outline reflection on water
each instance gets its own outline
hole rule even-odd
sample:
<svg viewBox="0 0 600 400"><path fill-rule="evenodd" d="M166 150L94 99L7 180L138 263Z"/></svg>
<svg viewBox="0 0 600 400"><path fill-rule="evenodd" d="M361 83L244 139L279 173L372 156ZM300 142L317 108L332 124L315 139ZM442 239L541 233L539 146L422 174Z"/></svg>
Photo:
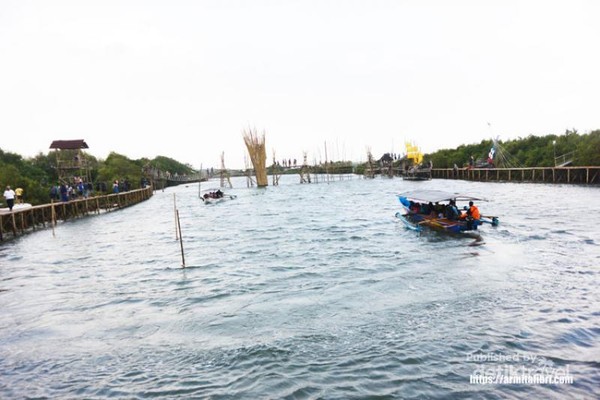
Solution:
<svg viewBox="0 0 600 400"><path fill-rule="evenodd" d="M244 180L234 180L236 200L210 205L201 203L196 185L171 188L132 208L61 224L54 239L50 231L37 232L0 246L0 398L46 397L51 398L413 398L480 397L549 398L567 396L589 398L599 397L600 335L600 258L598 189L586 187L444 181L406 182L397 179L351 180L299 185L297 176L282 178L280 187L246 188ZM467 192L490 200L479 205L483 213L501 216L501 226L482 228L483 242L470 247L472 240L406 230L393 216L399 209L395 193L420 187ZM486 385L471 382L470 377L483 369L539 368L542 362L547 372L567 367L574 383L561 385L506 384ZM181 269L181 250L175 236L174 193L179 211L187 269Z"/></svg>

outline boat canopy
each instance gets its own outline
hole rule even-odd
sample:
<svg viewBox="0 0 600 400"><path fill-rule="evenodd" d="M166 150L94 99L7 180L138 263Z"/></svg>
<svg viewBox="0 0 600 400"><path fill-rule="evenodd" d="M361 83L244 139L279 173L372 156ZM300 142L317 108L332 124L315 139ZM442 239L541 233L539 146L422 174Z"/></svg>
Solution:
<svg viewBox="0 0 600 400"><path fill-rule="evenodd" d="M403 197L409 200L426 203L431 202L433 203L438 202L454 200L457 201L468 201L472 200L476 201L480 201L484 200L484 199L458 193L447 192L439 190L416 190L398 194L398 197Z"/></svg>

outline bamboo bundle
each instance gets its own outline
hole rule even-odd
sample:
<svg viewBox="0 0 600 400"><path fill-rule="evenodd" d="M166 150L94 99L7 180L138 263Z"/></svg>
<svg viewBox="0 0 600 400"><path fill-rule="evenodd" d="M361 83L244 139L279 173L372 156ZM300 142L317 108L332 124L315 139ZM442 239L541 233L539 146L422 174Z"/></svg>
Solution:
<svg viewBox="0 0 600 400"><path fill-rule="evenodd" d="M264 187L268 186L268 180L266 166L266 156L265 137L265 133L259 136L256 131L249 128L248 130L244 130L243 133L244 141L246 146L255 171L256 181L258 187Z"/></svg>
<svg viewBox="0 0 600 400"><path fill-rule="evenodd" d="M232 184L230 179L230 175L225 166L224 159L224 152L222 152L221 157L220 185L222 188L226 187L225 181L226 179L229 187L230 188L232 188Z"/></svg>
<svg viewBox="0 0 600 400"><path fill-rule="evenodd" d="M276 154L274 148L273 151L273 156L272 173L271 171L272 177L272 182L273 186L277 186L280 178L281 174L278 174L279 170L276 159Z"/></svg>

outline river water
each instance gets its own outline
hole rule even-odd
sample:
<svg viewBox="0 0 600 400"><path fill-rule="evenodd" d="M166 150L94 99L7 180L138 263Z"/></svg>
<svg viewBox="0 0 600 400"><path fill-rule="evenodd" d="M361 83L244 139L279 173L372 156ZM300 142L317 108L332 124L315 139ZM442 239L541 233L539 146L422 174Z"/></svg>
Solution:
<svg viewBox="0 0 600 400"><path fill-rule="evenodd" d="M49 228L0 245L0 398L92 398L273 399L536 398L600 398L600 190L596 187L451 181L410 182L388 178L339 180L300 185L297 176L284 176L279 186L247 189L245 179L233 179L235 200L206 206L198 198L198 185L181 186L157 192L150 200L126 209L59 224L55 238ZM482 226L483 245L472 246L469 239L409 231L393 216L400 208L395 193L419 188L450 190L485 197L488 201L479 203L482 214L500 216L500 227ZM179 212L186 268L182 268L181 248L175 232L174 202ZM506 381L536 374L554 383ZM487 384L472 379L476 376L505 379Z"/></svg>

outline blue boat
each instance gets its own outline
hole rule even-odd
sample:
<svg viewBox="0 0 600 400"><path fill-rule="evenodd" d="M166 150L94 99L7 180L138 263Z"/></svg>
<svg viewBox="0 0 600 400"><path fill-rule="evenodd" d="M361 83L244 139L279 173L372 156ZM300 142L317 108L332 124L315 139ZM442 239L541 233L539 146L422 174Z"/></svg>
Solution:
<svg viewBox="0 0 600 400"><path fill-rule="evenodd" d="M473 233L482 225L486 223L496 227L499 223L498 217L482 216L477 220L466 213L468 209L465 205L462 212L458 206L459 202L468 202L483 201L483 199L468 195L437 190L415 190L397 195L404 212L398 212L394 215L401 220L407 228L419 232L425 228L456 234L468 232Z"/></svg>

